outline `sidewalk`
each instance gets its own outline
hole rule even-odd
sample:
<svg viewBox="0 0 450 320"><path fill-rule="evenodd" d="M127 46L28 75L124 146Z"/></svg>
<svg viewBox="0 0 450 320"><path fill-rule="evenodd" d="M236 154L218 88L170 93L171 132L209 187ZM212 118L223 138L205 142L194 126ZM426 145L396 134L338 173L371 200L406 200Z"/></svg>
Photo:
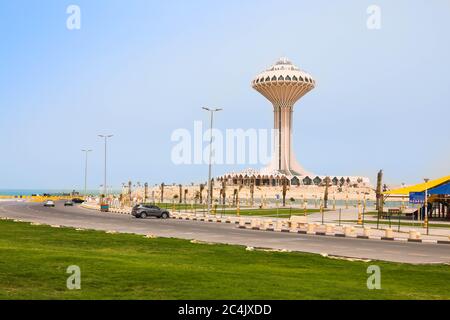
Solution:
<svg viewBox="0 0 450 320"><path fill-rule="evenodd" d="M400 232L398 232L398 219L391 219L391 229L400 234L407 234L412 230L419 232L427 238L433 239L435 237L439 237L448 238L450 235L450 222L443 221L433 222L429 222L429 230L430 236L425 236L427 232L427 229L423 227L423 222L415 221L415 226L402 225L405 224L410 224L414 221L401 219L400 222ZM341 225L351 225L361 227L357 225L358 215L358 210L354 208L348 209L341 209ZM339 224L339 210L336 211L328 211L324 213L324 223L332 223ZM365 227L376 229L377 216L369 215L364 216ZM322 215L319 213L313 213L308 216L309 220L316 223L321 223L322 219ZM379 228L383 230L389 228L388 220L380 220ZM448 225L448 228L436 227L432 226L437 224L440 225ZM367 212L374 212L375 208L367 208ZM348 222L348 220L356 221L355 222Z"/></svg>

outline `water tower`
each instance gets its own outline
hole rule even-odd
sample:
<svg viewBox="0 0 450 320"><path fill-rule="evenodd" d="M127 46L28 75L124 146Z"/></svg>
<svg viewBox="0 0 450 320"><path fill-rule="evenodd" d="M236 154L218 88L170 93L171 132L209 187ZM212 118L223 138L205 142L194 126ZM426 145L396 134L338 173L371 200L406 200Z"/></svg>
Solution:
<svg viewBox="0 0 450 320"><path fill-rule="evenodd" d="M275 142L274 154L270 166L263 171L277 171L286 175L294 175L301 176L310 175L296 160L292 147L292 120L294 105L298 100L315 87L315 81L312 76L296 67L286 58L281 58L276 64L260 74L252 81L252 87L264 96L273 104L274 116Z"/></svg>

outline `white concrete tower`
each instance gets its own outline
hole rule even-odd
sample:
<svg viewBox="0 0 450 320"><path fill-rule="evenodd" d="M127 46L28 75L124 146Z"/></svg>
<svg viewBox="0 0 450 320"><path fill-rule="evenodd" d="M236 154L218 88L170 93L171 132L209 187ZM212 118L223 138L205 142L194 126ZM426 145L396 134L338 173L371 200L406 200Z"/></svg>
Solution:
<svg viewBox="0 0 450 320"><path fill-rule="evenodd" d="M273 104L274 112L275 149L271 164L264 170L271 171L277 171L283 174L303 176L311 174L304 170L295 158L292 148L292 118L294 105L298 100L315 87L315 81L312 76L296 67L286 58L281 58L276 64L260 74L252 81L252 87L259 92Z"/></svg>

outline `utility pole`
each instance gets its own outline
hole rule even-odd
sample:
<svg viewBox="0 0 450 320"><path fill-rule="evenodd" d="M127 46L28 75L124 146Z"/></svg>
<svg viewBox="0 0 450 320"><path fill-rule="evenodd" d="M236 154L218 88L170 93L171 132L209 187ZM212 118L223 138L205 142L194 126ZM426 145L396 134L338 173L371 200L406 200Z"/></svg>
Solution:
<svg viewBox="0 0 450 320"><path fill-rule="evenodd" d="M380 218L383 213L383 203L384 201L382 193L382 184L383 174L383 170L380 170L378 173L377 180L376 199L376 209L378 213L377 218L377 230L379 227Z"/></svg>
<svg viewBox="0 0 450 320"><path fill-rule="evenodd" d="M88 166L88 153L93 151L89 149L81 150L81 151L84 152L85 152L85 169L84 186L84 195L86 198L87 194L87 184Z"/></svg>
<svg viewBox="0 0 450 320"><path fill-rule="evenodd" d="M213 124L214 112L218 112L222 110L223 109L218 108L212 109L205 107L202 108L210 113L210 135L209 156L209 161L208 178L207 197L208 207L207 211L208 215L210 214L212 198L211 173L212 169L212 148L213 136L212 132L213 128Z"/></svg>
<svg viewBox="0 0 450 320"><path fill-rule="evenodd" d="M380 211L380 207L382 212L382 207L383 206L382 202L382 186L383 172L381 169L378 173L377 178L376 198L376 210L379 211Z"/></svg>

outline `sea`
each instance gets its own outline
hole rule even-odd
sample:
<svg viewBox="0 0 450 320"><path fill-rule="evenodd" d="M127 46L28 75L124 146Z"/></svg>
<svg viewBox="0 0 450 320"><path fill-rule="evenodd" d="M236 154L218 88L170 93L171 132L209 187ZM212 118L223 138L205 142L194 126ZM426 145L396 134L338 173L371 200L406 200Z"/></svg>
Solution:
<svg viewBox="0 0 450 320"><path fill-rule="evenodd" d="M40 195L45 194L58 195L72 193L73 191L81 193L84 193L84 190L62 189L0 189L0 195L7 196L23 196ZM100 194L100 190L87 190L87 193L91 195L96 195ZM114 190L111 192L115 193L118 191Z"/></svg>

